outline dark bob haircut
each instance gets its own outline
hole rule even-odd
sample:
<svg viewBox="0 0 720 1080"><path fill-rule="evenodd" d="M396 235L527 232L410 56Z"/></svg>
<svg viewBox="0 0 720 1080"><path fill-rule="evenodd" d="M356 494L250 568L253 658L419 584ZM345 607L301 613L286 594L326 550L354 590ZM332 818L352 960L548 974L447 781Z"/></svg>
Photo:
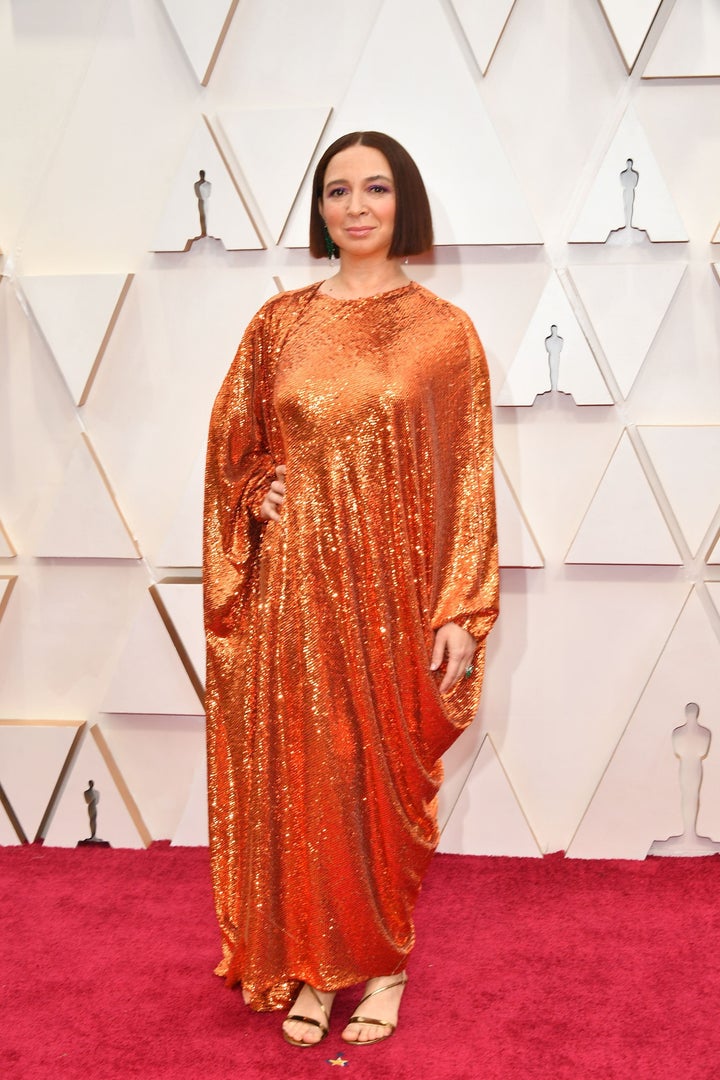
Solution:
<svg viewBox="0 0 720 1080"><path fill-rule="evenodd" d="M396 197L396 210L393 237L387 258L404 257L425 252L433 246L433 230L431 213L426 190L420 173L413 159L400 143L384 133L372 131L348 133L335 141L324 152L317 165L313 180L313 195L310 216L309 245L311 255L316 258L327 257L324 233L324 222L319 209L319 202L322 198L326 170L331 159L343 150L356 145L366 146L380 151L388 161L394 182Z"/></svg>

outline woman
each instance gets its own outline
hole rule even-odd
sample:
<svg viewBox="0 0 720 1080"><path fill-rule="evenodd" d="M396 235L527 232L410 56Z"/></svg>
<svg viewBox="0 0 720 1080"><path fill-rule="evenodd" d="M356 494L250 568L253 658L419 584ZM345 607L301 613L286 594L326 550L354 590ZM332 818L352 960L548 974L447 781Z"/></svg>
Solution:
<svg viewBox="0 0 720 1080"><path fill-rule="evenodd" d="M362 1046L388 1037L395 1029L413 935L413 908L437 839L436 797L442 774L439 758L476 713L482 680L485 638L497 615L497 572L489 385L482 348L468 316L407 278L400 262L432 245L432 223L425 189L413 160L395 140L367 131L339 138L323 155L316 170L310 229L311 254L339 256L339 271L325 282L276 296L253 318L214 405L209 436L205 518L205 589L211 844L214 891L225 954L218 971L230 985L241 983L245 1000L254 1010L294 1007L282 1027L287 1042L307 1048L326 1036L336 990L365 981L365 996L343 1031L345 1041Z"/></svg>

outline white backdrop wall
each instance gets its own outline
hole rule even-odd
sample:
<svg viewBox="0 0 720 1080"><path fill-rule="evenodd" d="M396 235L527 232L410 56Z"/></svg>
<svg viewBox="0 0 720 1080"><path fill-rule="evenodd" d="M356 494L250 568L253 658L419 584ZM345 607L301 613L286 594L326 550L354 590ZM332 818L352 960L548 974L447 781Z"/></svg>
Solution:
<svg viewBox="0 0 720 1080"><path fill-rule="evenodd" d="M0 343L0 843L45 836L48 843L72 846L89 831L83 792L91 776L101 796L97 831L114 845L206 842L199 545L204 440L210 405L248 319L266 297L328 273L306 254L307 175L321 147L346 129L381 128L403 140L421 165L431 196L439 245L433 257L411 261L410 274L470 312L486 345L495 390L503 613L491 640L482 716L449 753L441 807L444 850L533 856L560 848L577 857L644 857L654 841L686 831L672 737L690 701L699 703L701 724L714 736L720 725L720 193L720 10L714 0L673 0L633 5L596 0L337 0L212 0L0 0ZM702 769L697 831L720 841L720 736L683 759L693 806ZM212 185L202 237L195 184L202 168ZM547 340L554 324L562 341L558 379L551 380Z"/></svg>

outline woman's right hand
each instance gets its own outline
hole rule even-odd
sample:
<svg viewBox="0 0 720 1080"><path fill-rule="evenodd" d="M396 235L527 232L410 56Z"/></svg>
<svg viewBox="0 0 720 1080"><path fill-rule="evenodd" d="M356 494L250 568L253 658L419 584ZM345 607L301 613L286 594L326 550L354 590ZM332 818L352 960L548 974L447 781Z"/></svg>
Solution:
<svg viewBox="0 0 720 1080"><path fill-rule="evenodd" d="M276 478L272 483L268 492L260 507L260 517L265 520L280 521L280 512L285 498L286 488L285 478L286 474L286 465L280 465L276 467Z"/></svg>

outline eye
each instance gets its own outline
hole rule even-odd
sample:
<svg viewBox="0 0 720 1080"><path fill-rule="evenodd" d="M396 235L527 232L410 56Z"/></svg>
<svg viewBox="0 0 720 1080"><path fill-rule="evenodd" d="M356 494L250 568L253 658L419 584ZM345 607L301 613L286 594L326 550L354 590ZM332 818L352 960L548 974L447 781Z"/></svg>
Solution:
<svg viewBox="0 0 720 1080"><path fill-rule="evenodd" d="M327 195L328 198L335 198L343 196L347 193L347 188L340 186L328 190Z"/></svg>
<svg viewBox="0 0 720 1080"><path fill-rule="evenodd" d="M370 186L369 191L374 194L385 194L389 193L390 189L382 184L374 184Z"/></svg>

